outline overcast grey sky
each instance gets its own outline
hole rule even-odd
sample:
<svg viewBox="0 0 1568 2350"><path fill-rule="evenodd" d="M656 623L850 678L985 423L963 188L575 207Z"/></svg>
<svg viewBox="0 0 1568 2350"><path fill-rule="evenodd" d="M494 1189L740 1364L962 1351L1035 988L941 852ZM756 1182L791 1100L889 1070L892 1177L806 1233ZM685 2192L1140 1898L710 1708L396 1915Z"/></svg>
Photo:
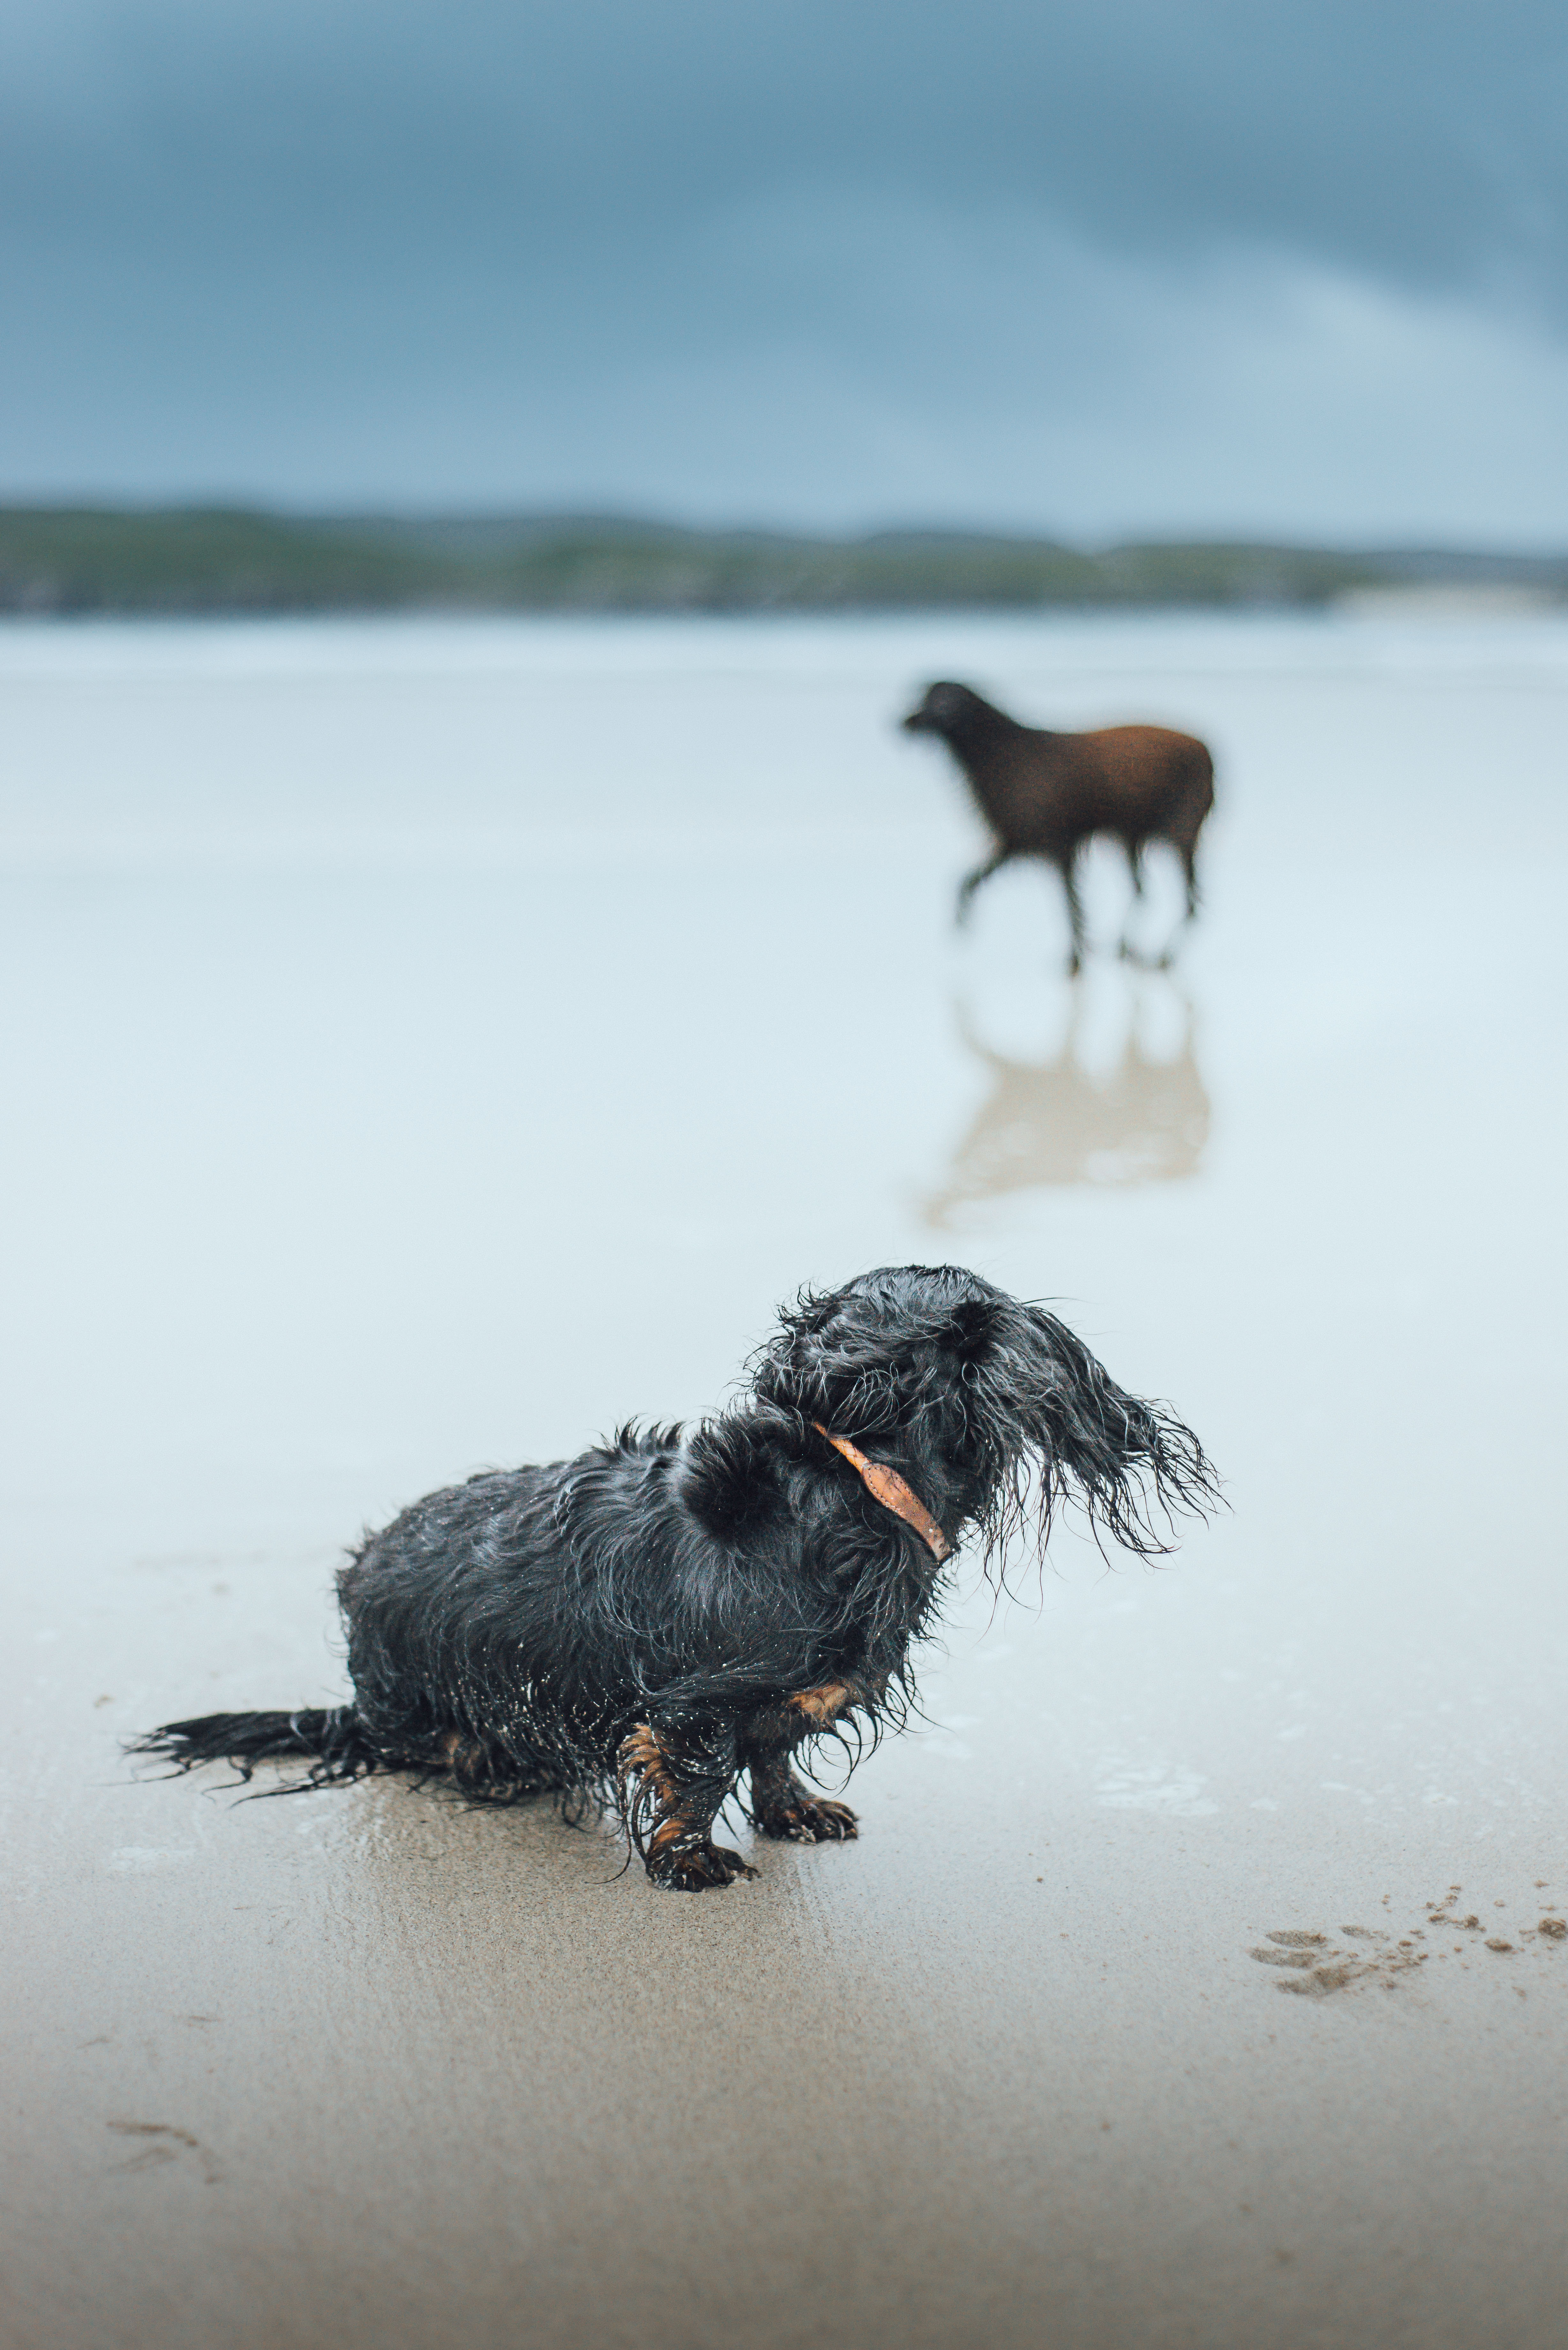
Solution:
<svg viewBox="0 0 1568 2350"><path fill-rule="evenodd" d="M1568 545L1568 13L1557 0L9 0L0 28L0 495L226 495L331 504L571 506L812 525L968 520L1092 538L1148 530Z"/></svg>

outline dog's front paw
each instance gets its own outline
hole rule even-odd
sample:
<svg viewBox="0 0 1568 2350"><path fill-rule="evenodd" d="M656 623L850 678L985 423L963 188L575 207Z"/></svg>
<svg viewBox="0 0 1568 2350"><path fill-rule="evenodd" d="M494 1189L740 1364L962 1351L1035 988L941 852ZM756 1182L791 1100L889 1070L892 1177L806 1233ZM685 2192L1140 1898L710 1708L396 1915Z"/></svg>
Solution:
<svg viewBox="0 0 1568 2350"><path fill-rule="evenodd" d="M771 1838L811 1843L855 1839L858 1834L857 1814L847 1805L832 1800L803 1794L786 1805L761 1814L757 1823L763 1833Z"/></svg>
<svg viewBox="0 0 1568 2350"><path fill-rule="evenodd" d="M758 1873L734 1850L708 1843L652 1853L647 1863L647 1873L651 1882L664 1888L692 1892L725 1886L738 1878L754 1878Z"/></svg>

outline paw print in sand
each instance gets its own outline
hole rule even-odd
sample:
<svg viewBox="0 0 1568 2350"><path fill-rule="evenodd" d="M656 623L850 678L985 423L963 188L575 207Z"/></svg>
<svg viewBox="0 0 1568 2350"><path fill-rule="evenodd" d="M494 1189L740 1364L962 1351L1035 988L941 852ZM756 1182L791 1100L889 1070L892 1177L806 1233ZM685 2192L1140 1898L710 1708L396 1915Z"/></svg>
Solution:
<svg viewBox="0 0 1568 2350"><path fill-rule="evenodd" d="M1500 1958L1526 1956L1532 1950L1550 1955L1568 1941L1568 1925L1555 1906L1545 1907L1535 1925L1503 1931L1503 1919L1458 1908L1463 1887L1454 1884L1442 1898L1425 1904L1425 1927L1412 1927L1405 1936L1359 1925L1341 1926L1336 1939L1324 1932L1303 1929L1272 1930L1249 1953L1256 1962L1282 1971L1275 1988L1294 1995L1320 1998L1372 1982L1390 1991L1435 1955L1441 1961L1480 1947ZM1503 1911L1506 1904L1497 1899L1490 1905L1493 1911ZM1536 1890L1548 1889L1539 1879Z"/></svg>
<svg viewBox="0 0 1568 2350"><path fill-rule="evenodd" d="M1283 1929L1267 1934L1263 1944L1254 1947L1249 1954L1261 1964L1287 1970L1275 1988L1296 1995L1323 1998L1373 1981L1393 1990L1399 1977L1422 1963L1426 1954L1416 1949L1413 1937L1398 1942L1391 1936L1366 1927L1347 1926L1339 1929L1349 1948L1343 1947L1325 1933L1304 1929Z"/></svg>

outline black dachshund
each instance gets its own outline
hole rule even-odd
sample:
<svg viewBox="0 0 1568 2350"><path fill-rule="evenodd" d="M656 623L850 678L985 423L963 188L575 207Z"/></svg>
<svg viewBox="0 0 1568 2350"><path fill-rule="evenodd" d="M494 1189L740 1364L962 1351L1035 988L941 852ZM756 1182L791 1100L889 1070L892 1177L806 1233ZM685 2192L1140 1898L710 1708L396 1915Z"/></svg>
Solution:
<svg viewBox="0 0 1568 2350"><path fill-rule="evenodd" d="M226 1759L249 1778L256 1760L311 1757L305 1785L396 1769L440 1776L476 1799L508 1803L552 1791L577 1811L601 1804L617 1812L655 1884L695 1891L755 1873L711 1832L742 1773L750 1777L749 1816L764 1835L810 1842L855 1836L854 1813L809 1791L790 1766L803 1744L904 1721L911 1691L911 1648L933 1623L955 1546L972 1532L989 1564L1027 1526L1043 1544L1057 1502L1074 1492L1096 1526L1146 1557L1168 1549L1146 1508L1200 1510L1215 1497L1210 1467L1192 1433L1165 1411L1124 1393L1061 1321L958 1267L877 1270L828 1295L805 1294L756 1358L738 1406L690 1430L634 1430L568 1461L483 1474L420 1502L364 1544L337 1578L355 1701L326 1711L215 1715L167 1725L136 1745L183 1766Z"/></svg>

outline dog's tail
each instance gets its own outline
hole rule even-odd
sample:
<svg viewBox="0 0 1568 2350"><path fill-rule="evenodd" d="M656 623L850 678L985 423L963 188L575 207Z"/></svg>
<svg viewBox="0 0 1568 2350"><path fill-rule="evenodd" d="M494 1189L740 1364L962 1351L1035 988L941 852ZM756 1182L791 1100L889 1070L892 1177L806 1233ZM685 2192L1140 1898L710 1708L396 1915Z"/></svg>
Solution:
<svg viewBox="0 0 1568 2350"><path fill-rule="evenodd" d="M307 1786L353 1779L378 1768L379 1760L352 1705L331 1708L216 1714L168 1723L129 1742L129 1752L167 1760L179 1771L187 1771L208 1762L226 1762L248 1782L258 1761L307 1762L305 1777L270 1792L286 1793Z"/></svg>

